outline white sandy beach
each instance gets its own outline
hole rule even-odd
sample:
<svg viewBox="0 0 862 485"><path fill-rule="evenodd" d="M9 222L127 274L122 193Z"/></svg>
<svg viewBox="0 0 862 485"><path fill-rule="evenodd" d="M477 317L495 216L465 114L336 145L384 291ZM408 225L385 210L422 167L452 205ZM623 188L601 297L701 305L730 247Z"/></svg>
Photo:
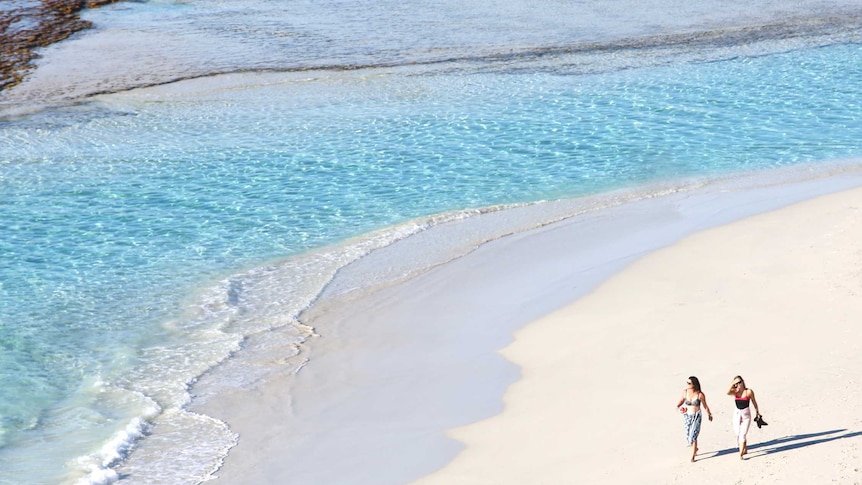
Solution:
<svg viewBox="0 0 862 485"><path fill-rule="evenodd" d="M857 0L819 0L815 2L636 0L517 2L212 2L122 1L80 12L93 27L38 50L22 83L0 93L0 186L5 186L0 248L10 249L8 297L9 346L0 367L12 379L0 404L0 483L199 483L300 485L837 484L862 485L862 166L858 107L862 102L862 4ZM769 427L751 430L747 460L738 460L727 384L738 373L754 389ZM703 423L698 460L691 464L676 403L689 375L699 376L716 420ZM6 15L20 37L38 19ZM6 0L29 11L49 0Z"/></svg>
<svg viewBox="0 0 862 485"><path fill-rule="evenodd" d="M862 190L858 189L820 198L693 235L679 243L641 259L588 296L517 332L515 342L501 353L522 368L522 379L506 390L504 411L491 419L451 431L450 435L468 446L451 465L416 484L709 483L721 484L862 483L862 416L857 405L862 399ZM734 405L725 393L734 374L741 374L755 391L769 426L750 430L750 454L743 463L737 458L730 421ZM680 418L674 407L689 374L699 376L716 419L703 425L697 463L688 463Z"/></svg>
<svg viewBox="0 0 862 485"><path fill-rule="evenodd" d="M830 181L818 180L729 193L718 191L674 194L608 209L493 242L411 280L347 302L319 305L307 318L321 336L310 343L310 362L301 372L270 381L255 391L222 396L203 410L230 423L241 439L217 474L222 483L427 484L701 483L862 483L862 419L858 412L862 366L862 188L822 195L860 185L858 174ZM734 374L742 374L756 393L769 427L750 430L750 456L743 463L737 458L730 420L734 404L724 391ZM676 404L688 375L699 376L716 420L703 424L698 462L690 464Z"/></svg>

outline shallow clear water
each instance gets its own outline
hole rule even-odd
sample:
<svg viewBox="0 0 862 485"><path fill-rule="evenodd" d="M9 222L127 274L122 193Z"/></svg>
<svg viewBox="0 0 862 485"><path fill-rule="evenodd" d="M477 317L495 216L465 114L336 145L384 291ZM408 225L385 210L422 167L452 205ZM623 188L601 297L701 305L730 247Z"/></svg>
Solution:
<svg viewBox="0 0 862 485"><path fill-rule="evenodd" d="M297 321L340 267L373 249L416 232L440 219L470 217L470 209L580 196L656 182L862 157L862 47L851 43L712 62L673 64L587 75L567 62L544 59L540 68L501 69L490 61L479 68L385 69L246 77L230 84L194 84L177 90L118 94L3 121L0 130L0 360L0 483L110 482L121 478L140 483L195 483L207 477L237 438L221 422L186 411L191 383L242 348L263 352L303 341L311 332ZM263 375L251 368L235 367L222 385L248 386ZM286 370L304 365L298 349L295 355L277 355ZM157 2L139 8L192 8Z"/></svg>

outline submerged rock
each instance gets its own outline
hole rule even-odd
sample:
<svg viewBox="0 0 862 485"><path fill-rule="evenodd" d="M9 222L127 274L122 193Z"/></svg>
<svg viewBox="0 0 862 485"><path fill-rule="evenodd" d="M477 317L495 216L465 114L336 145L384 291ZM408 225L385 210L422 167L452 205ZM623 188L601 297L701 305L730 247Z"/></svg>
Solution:
<svg viewBox="0 0 862 485"><path fill-rule="evenodd" d="M37 49L63 40L80 31L91 27L91 22L80 19L79 12L86 8L95 8L121 0L14 0L0 8L0 92L21 83L28 72L34 68L33 61L38 58Z"/></svg>

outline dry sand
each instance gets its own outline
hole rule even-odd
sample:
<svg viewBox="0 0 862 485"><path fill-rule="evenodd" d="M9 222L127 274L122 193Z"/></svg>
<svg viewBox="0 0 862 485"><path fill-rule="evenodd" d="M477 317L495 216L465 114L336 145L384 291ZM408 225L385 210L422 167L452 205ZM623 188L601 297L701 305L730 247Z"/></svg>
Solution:
<svg viewBox="0 0 862 485"><path fill-rule="evenodd" d="M522 368L522 378L506 390L504 412L492 418L450 431L450 436L466 444L466 448L450 465L415 484L593 484L643 483L788 484L862 484L862 190L858 189L825 196L696 234L640 260L584 298L518 331L514 342L501 353ZM769 425L761 429L751 425L748 459L739 461L731 428L733 400L725 394L731 378L740 373L757 395L761 410ZM715 419L702 425L698 461L689 464L681 418L674 407L689 375L699 376Z"/></svg>
<svg viewBox="0 0 862 485"><path fill-rule="evenodd" d="M412 279L346 301L318 302L304 319L320 336L307 343L309 362L298 374L283 375L252 390L238 390L207 402L201 411L225 420L241 438L217 474L220 482L236 485L268 483L337 485L464 484L667 484L680 482L762 484L862 483L862 416L859 411L862 374L862 172L743 190L719 186L656 197L588 213L541 228L497 239ZM749 459L739 461L730 422L734 404L724 392L735 374L741 374L756 393L768 427L751 429ZM689 374L699 376L716 420L703 424L698 460L691 464L676 404Z"/></svg>

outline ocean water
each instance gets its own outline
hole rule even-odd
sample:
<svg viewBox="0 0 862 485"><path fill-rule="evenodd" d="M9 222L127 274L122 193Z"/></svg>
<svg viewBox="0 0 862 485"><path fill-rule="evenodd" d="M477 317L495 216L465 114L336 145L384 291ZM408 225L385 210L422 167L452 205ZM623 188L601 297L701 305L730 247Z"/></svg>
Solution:
<svg viewBox="0 0 862 485"><path fill-rule="evenodd" d="M609 2L601 8L583 3L420 3L269 2L155 1L114 5L89 13L100 28L48 50L32 80L0 98L5 115L0 122L0 449L0 484L109 483L199 483L210 478L237 439L226 423L188 409L226 387L249 387L275 372L297 372L309 362L302 351L315 330L302 325L302 312L323 296L395 282L458 254L464 247L443 248L433 261L418 252L360 281L339 281L337 270L379 248L445 222L536 204L542 216L463 235L463 247L587 209L582 203L541 213L542 201L612 194L609 199L645 196L742 172L797 168L809 173L862 158L862 50L857 13L834 20L842 2L825 2L826 12L793 11L795 21L774 27L785 11L754 1L725 10L672 2ZM87 64L123 39L130 43L99 63ZM733 23L744 13L758 18L751 26ZM564 8L580 8L572 18L557 15Z"/></svg>

